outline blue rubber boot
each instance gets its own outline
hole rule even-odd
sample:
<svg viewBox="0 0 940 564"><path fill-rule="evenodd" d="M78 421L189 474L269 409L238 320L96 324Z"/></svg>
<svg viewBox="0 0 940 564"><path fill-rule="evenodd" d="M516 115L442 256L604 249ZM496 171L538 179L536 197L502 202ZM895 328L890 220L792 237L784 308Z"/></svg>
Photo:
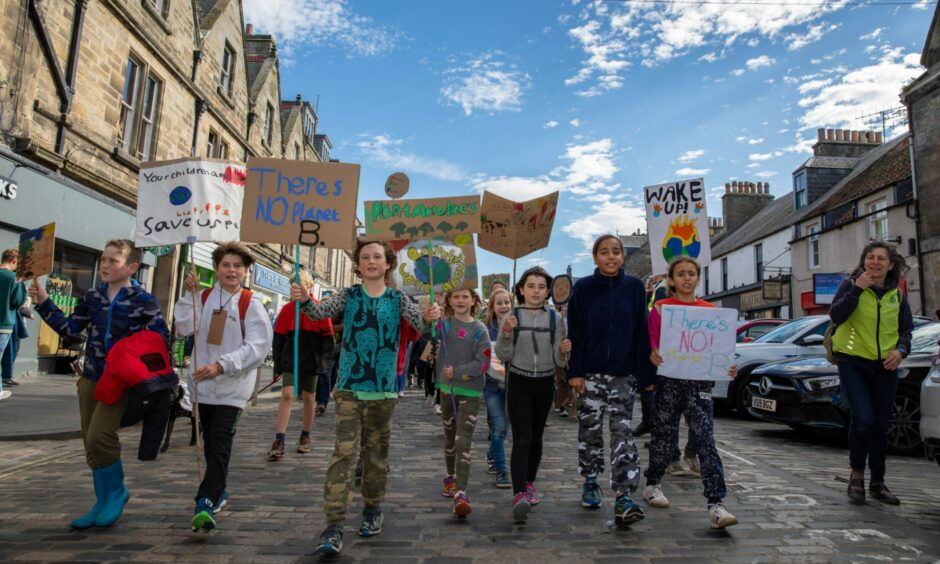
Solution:
<svg viewBox="0 0 940 564"><path fill-rule="evenodd" d="M96 519L103 505L104 489L102 481L102 477L100 469L92 469L92 474L96 498L96 502L89 512L82 516L75 519L71 522L71 527L78 529L85 529L95 526Z"/></svg>
<svg viewBox="0 0 940 564"><path fill-rule="evenodd" d="M111 526L121 515L125 505L129 498L129 493L125 486L122 462L119 460L111 466L98 470L101 471L104 497L102 507L95 520L95 525L99 527Z"/></svg>

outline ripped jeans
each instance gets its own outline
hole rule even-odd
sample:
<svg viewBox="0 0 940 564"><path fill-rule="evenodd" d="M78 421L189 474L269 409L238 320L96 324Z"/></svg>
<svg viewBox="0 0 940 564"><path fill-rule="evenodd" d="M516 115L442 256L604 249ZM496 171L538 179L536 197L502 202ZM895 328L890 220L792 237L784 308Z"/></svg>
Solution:
<svg viewBox="0 0 940 564"><path fill-rule="evenodd" d="M469 476L471 457L471 443L477 419L480 402L480 397L457 395L453 396L456 400L457 411L456 418L454 412L454 400L450 394L441 389L441 415L445 434L444 451L447 475L456 476L456 491L466 491Z"/></svg>

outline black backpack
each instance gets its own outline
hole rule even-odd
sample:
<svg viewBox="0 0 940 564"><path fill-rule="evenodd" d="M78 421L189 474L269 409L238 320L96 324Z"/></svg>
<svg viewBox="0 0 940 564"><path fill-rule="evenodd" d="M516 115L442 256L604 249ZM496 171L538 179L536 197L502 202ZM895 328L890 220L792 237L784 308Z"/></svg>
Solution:
<svg viewBox="0 0 940 564"><path fill-rule="evenodd" d="M550 323L549 328L539 327L523 327L517 324L517 326L514 330L513 339L513 347L515 347L520 331L524 330L534 332L549 332L552 351L554 349L556 322L556 313L554 309L549 308L548 310L550 314ZM519 322L520 318L519 313L521 308L513 308L513 315Z"/></svg>

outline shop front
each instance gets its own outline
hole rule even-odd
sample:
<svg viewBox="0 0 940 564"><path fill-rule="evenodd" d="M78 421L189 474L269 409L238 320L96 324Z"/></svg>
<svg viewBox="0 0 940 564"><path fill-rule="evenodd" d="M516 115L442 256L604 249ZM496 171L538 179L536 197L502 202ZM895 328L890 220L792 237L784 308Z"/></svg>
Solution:
<svg viewBox="0 0 940 564"><path fill-rule="evenodd" d="M98 283L97 265L106 241L117 238L132 238L135 224L134 209L108 198L83 185L38 165L4 149L0 149L0 182L6 187L0 200L0 250L17 247L21 232L50 223L56 223L56 239L53 274L47 277L46 286L56 303L68 312L83 294ZM13 374L21 374L26 371L57 372L67 371L70 358L78 353L80 343L63 342L48 326L39 322L38 317L26 324L30 336L22 342ZM138 278L147 288L151 286L155 257L150 253L146 253Z"/></svg>
<svg viewBox="0 0 940 564"><path fill-rule="evenodd" d="M261 294L265 307L273 321L280 310L289 300L290 292L290 278L263 265L256 263L253 268L251 289Z"/></svg>
<svg viewBox="0 0 940 564"><path fill-rule="evenodd" d="M739 310L742 317L747 320L767 318L781 318L788 319L790 315L789 298L789 283L775 280L767 280L757 289L741 293L739 299Z"/></svg>

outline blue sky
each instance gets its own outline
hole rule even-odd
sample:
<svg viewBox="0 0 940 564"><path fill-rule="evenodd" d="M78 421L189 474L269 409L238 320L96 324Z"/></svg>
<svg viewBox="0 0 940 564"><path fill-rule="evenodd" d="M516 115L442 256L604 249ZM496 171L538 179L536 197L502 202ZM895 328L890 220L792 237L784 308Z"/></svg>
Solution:
<svg viewBox="0 0 940 564"><path fill-rule="evenodd" d="M918 61L935 5L921 1L912 5L860 6L841 0L697 4L610 1L480 0L474 2L406 0L244 0L245 19L259 33L274 33L282 59L282 99L298 95L319 104L320 130L331 138L334 158L362 164L360 200L382 199L385 177L400 170L411 177L410 197L472 194L488 189L510 198L527 199L555 190L562 190L550 247L519 260L519 270L537 263L558 274L570 263L576 276L591 272L589 245L600 233L646 231L641 196L643 186L703 175L709 191L709 216L720 216L723 183L733 180L767 181L777 197L791 191L791 172L809 156L816 128L870 129L859 116L897 106L899 89L923 71ZM478 249L479 272L511 272L512 261Z"/></svg>

